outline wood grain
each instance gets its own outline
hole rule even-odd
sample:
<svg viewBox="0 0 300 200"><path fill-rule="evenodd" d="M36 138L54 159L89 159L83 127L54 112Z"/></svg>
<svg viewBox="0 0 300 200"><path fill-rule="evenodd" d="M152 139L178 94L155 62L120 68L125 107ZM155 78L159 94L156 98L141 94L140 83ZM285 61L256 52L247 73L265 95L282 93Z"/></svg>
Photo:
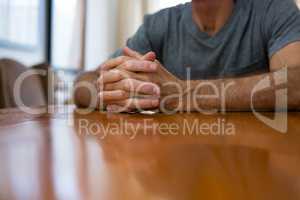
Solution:
<svg viewBox="0 0 300 200"><path fill-rule="evenodd" d="M224 115L178 114L169 116L161 114L151 115L110 114L95 112L86 115L78 114L72 106L60 113L57 108L53 114L32 115L26 114L18 110L0 110L0 200L64 199L69 200L127 200L144 199L155 200L170 199L178 200L209 199L232 200L269 199L278 200L287 199L296 200L300 198L300 113L288 113L288 130L286 134L279 133L258 120L250 113L228 113ZM218 134L208 131L208 126L218 123L218 119L225 123L225 130L229 123L234 126L234 132L230 134ZM199 125L198 129L186 130L189 123L192 124L198 121ZM272 113L265 113L271 117Z"/></svg>

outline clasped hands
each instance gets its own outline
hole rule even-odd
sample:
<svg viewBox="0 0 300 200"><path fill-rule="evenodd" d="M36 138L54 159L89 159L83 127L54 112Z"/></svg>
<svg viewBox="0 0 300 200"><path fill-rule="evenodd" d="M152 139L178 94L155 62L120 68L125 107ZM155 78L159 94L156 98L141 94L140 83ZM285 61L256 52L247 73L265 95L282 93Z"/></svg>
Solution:
<svg viewBox="0 0 300 200"><path fill-rule="evenodd" d="M101 109L105 108L109 112L127 112L160 109L171 109L177 107L181 103L178 98L184 90L185 83L171 74L156 60L156 56L154 52L150 52L144 55L142 55L126 47L123 50L123 56L111 59L107 61L101 66L99 79L97 81L97 85L99 89L99 104Z"/></svg>

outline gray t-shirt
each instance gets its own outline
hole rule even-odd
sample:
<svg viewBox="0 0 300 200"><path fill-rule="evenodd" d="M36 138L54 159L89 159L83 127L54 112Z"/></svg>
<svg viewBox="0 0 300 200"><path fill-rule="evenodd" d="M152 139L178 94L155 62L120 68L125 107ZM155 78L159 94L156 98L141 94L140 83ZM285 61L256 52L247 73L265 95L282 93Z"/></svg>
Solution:
<svg viewBox="0 0 300 200"><path fill-rule="evenodd" d="M269 60L273 54L288 44L296 41L300 41L300 12L294 0L236 0L235 8L232 15L222 29L215 35L211 37L206 33L201 31L192 19L191 2L162 10L152 15L145 16L143 25L138 30L134 36L127 41L127 46L143 54L151 51L155 52L159 60L164 66L169 71L181 79L187 79L187 68L190 68L191 74L191 79L206 79L241 76L253 73L265 72L269 70ZM122 54L119 49L113 56L114 57Z"/></svg>

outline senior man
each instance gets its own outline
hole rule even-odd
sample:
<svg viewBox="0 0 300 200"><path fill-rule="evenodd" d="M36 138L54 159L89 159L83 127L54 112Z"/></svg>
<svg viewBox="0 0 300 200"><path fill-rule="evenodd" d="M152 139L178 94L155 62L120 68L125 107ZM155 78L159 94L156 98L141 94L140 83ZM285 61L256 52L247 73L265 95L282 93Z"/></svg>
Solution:
<svg viewBox="0 0 300 200"><path fill-rule="evenodd" d="M127 47L114 53L112 57L93 72L89 72L81 75L76 82L78 84L86 82L95 84L99 90L97 94L84 87L78 87L75 93L76 104L81 107L93 107L90 102L97 102L97 107L104 108L111 112L119 112L136 110L159 109L163 111L180 111L235 110L244 111L253 108L264 110L273 110L275 106L285 108L284 102L276 100L278 87L286 87L288 99L287 103L288 109L298 109L300 104L300 12L294 0L192 0L191 2L162 10L154 14L145 16L144 22L133 37L127 41Z"/></svg>

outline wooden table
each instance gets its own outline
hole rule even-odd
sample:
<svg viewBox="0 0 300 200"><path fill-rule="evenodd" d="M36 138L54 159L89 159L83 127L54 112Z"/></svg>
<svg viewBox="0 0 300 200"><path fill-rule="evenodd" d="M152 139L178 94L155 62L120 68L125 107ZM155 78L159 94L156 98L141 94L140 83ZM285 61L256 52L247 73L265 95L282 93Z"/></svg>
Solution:
<svg viewBox="0 0 300 200"><path fill-rule="evenodd" d="M229 113L225 115L178 114L169 116L160 114L151 115L108 114L96 112L85 115L79 114L70 107L66 107L66 111L59 113L57 109L53 114L29 115L17 110L0 110L0 200L7 200L40 200L44 199L75 200L138 200L199 199L226 200L245 199L300 200L300 113L289 113L288 122L288 133L284 134L277 132L257 119L250 113ZM221 132L216 131L219 122L225 131ZM209 126L213 127L210 131Z"/></svg>

